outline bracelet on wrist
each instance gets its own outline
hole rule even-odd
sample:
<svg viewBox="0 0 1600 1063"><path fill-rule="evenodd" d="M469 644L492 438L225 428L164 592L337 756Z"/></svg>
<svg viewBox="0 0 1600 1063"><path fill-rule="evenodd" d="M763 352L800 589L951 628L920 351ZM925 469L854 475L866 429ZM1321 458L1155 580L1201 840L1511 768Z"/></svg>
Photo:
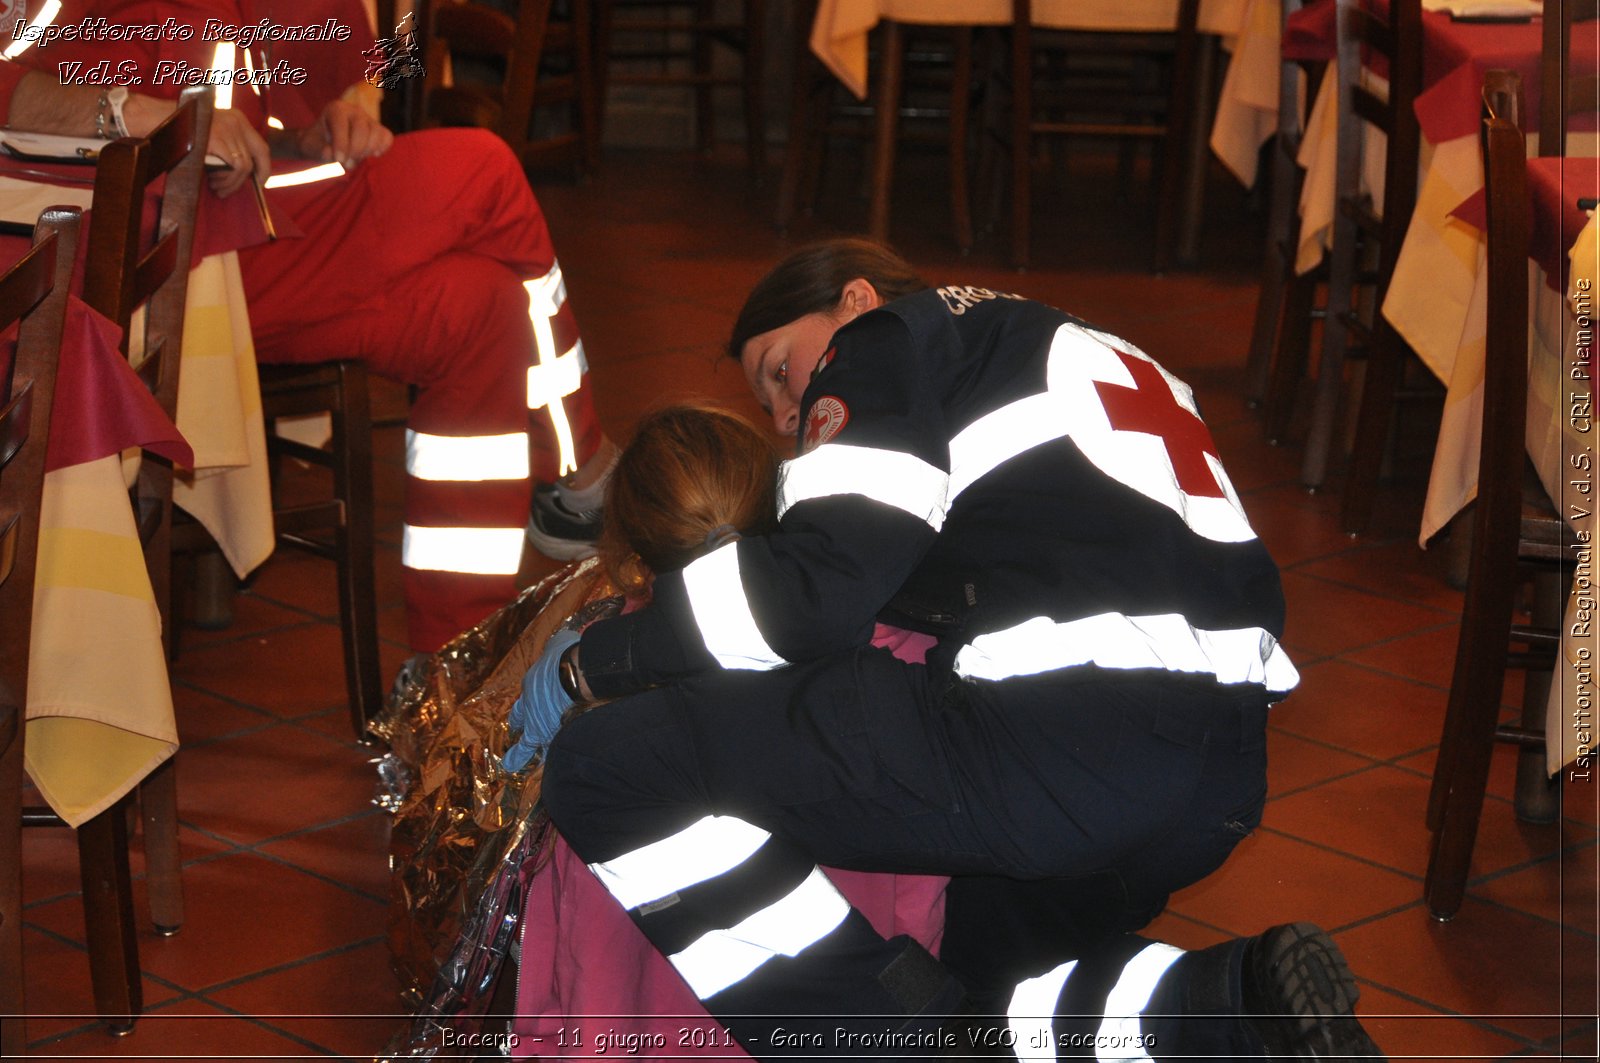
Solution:
<svg viewBox="0 0 1600 1063"><path fill-rule="evenodd" d="M581 680L575 660L576 644L562 653L558 663L558 677L562 690L575 703L581 703L585 700L581 692Z"/></svg>
<svg viewBox="0 0 1600 1063"><path fill-rule="evenodd" d="M95 136L100 139L109 140L129 135L124 114L124 107L130 94L126 86L116 86L99 92L96 103L95 126Z"/></svg>

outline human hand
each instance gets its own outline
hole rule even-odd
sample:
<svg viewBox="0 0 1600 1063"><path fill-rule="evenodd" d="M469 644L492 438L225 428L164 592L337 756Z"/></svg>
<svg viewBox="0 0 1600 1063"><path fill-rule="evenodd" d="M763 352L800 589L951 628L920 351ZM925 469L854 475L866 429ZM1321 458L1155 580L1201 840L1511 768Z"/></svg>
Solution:
<svg viewBox="0 0 1600 1063"><path fill-rule="evenodd" d="M336 162L350 170L367 158L383 154L393 143L393 133L374 119L363 108L344 100L333 100L325 107L317 122L299 133L298 149L303 157Z"/></svg>
<svg viewBox="0 0 1600 1063"><path fill-rule="evenodd" d="M572 646L580 641L581 635L576 631L563 629L550 636L540 658L524 676L521 694L511 708L509 722L511 731L521 733L514 745L507 751L503 759L505 770L520 773L539 750L548 745L560 726L563 715L574 703L561 686L559 675L560 657Z"/></svg>
<svg viewBox="0 0 1600 1063"><path fill-rule="evenodd" d="M271 173L270 151L266 142L240 113L231 109L218 109L213 112L207 151L225 160L229 168L212 172L209 177L211 188L220 197L224 198L236 192L252 179L264 182Z"/></svg>

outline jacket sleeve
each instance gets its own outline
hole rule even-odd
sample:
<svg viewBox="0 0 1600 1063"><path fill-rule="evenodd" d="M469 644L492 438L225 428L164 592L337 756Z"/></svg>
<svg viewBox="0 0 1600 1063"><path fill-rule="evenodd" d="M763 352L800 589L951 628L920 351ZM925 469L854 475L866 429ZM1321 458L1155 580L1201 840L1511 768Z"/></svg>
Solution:
<svg viewBox="0 0 1600 1063"><path fill-rule="evenodd" d="M949 469L948 443L933 361L897 314L877 310L858 319L835 335L836 355L809 387L803 405L804 452L781 470L779 532L728 543L676 573L658 575L652 606L630 615L596 623L585 633L580 656L585 677L597 696L613 697L710 668L771 669L869 642L875 617L931 547L944 516Z"/></svg>

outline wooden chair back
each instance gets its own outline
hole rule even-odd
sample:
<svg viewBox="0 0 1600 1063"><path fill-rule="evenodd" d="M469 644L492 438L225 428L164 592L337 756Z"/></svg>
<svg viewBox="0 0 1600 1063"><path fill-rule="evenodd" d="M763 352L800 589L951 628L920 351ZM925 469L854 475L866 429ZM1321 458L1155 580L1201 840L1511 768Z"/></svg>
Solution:
<svg viewBox="0 0 1600 1063"><path fill-rule="evenodd" d="M1339 92L1335 166L1336 203L1322 359L1300 480L1314 490L1325 481L1339 421L1345 359L1356 349L1366 350L1369 374L1360 399L1360 418L1343 505L1350 515L1367 508L1376 484L1376 465L1368 478L1363 433L1381 432L1379 461L1405 356L1404 343L1379 312L1415 206L1421 133L1414 108L1422 76L1421 0L1390 0L1387 20L1379 18L1359 0L1338 0L1336 70ZM1363 188L1364 154L1371 130L1384 133L1383 191L1380 204ZM1388 92L1376 91L1363 71L1386 61Z"/></svg>
<svg viewBox="0 0 1600 1063"><path fill-rule="evenodd" d="M1360 173L1364 125L1385 133L1384 193L1381 207L1383 256L1379 268L1380 299L1415 204L1421 133L1414 107L1422 76L1421 3L1417 0L1396 0L1390 4L1387 22L1355 0L1339 0L1337 69L1341 93L1336 153L1338 195L1347 202L1360 197ZM1379 95L1365 81L1362 68L1380 55L1387 63L1389 85L1387 95Z"/></svg>
<svg viewBox="0 0 1600 1063"><path fill-rule="evenodd" d="M417 8L426 76L422 79L419 124L425 126L465 126L491 129L506 141L527 168L570 162L591 170L598 167L599 110L592 64L587 0L575 0L570 18L552 19L552 0L516 0L514 15L472 0L427 0ZM535 113L559 104L571 105L564 128L549 134L534 135ZM568 67L559 74L545 70L547 57L565 55Z"/></svg>
<svg viewBox="0 0 1600 1063"><path fill-rule="evenodd" d="M1513 624L1523 562L1560 560L1563 534L1561 519L1528 473L1525 433L1528 386L1530 202L1526 179L1526 146L1520 124L1522 108L1520 76L1511 71L1491 71L1485 79L1482 145L1485 176L1488 291L1482 431L1468 577L1449 699L1429 798L1427 824L1433 835L1423 889L1427 905L1437 919L1450 919L1462 905L1485 794L1493 745L1498 740L1516 743L1538 763L1533 782L1543 789L1543 732L1535 724L1543 714L1543 697L1525 701L1522 726L1500 724L1503 680L1508 666L1550 668L1559 633L1540 626L1537 605L1533 624ZM1519 764L1519 815L1526 782ZM1527 651L1510 652L1511 643L1527 644Z"/></svg>
<svg viewBox="0 0 1600 1063"><path fill-rule="evenodd" d="M0 279L0 334L18 325L16 352L7 375L0 382L0 514L0 1014L7 1015L0 1041L0 1056L21 1055L25 1047L22 964L20 839L24 717L45 457L67 298L77 245L79 211L53 207L40 215L33 248Z"/></svg>
<svg viewBox="0 0 1600 1063"><path fill-rule="evenodd" d="M767 0L740 0L736 3L715 4L702 0L597 0L595 49L597 93L603 115L608 85L675 86L692 91L696 148L708 154L715 146L714 89L736 90L742 105L747 164L757 178L766 170L765 61Z"/></svg>
<svg viewBox="0 0 1600 1063"><path fill-rule="evenodd" d="M1107 121L1097 115L1070 115L1067 120L1035 113L1041 110L1051 85L1035 79L1036 45L1061 34L1034 26L1031 0L1012 0L1011 46L1012 110L1011 148L1012 160L1012 265L1022 269L1030 263L1031 165L1033 137L1047 135L1081 135L1153 140L1161 142L1153 264L1156 272L1164 271L1175 251L1179 206L1183 199L1184 161L1197 94L1208 89L1195 85L1198 54L1198 0L1179 0L1170 49L1173 61L1161 119L1147 117L1152 108L1142 99L1128 99L1130 113ZM1097 34L1066 39L1092 39L1096 54L1108 51L1134 54L1167 48L1160 37L1147 34ZM1101 108L1108 94L1096 89L1093 110L1104 110L1109 117L1118 107ZM1083 112L1086 92L1076 92L1070 104L1073 111ZM1053 104L1070 103L1063 99L1050 99Z"/></svg>
<svg viewBox="0 0 1600 1063"><path fill-rule="evenodd" d="M1543 157L1565 156L1570 116L1582 113L1594 114L1600 102L1600 77L1595 74L1573 75L1570 69L1570 46L1574 24L1600 18L1600 0L1544 0L1542 22L1543 36L1540 72L1540 110L1538 118L1538 154Z"/></svg>
<svg viewBox="0 0 1600 1063"><path fill-rule="evenodd" d="M83 287L84 301L124 329L124 353L139 357L135 369L169 418L176 418L183 327L196 215L213 103L209 88L186 89L175 112L146 138L122 138L103 147L98 160ZM156 601L164 621L170 616L172 468L165 460L146 453L134 494L137 520ZM147 250L143 245L146 198L159 185L160 202L154 236ZM135 310L143 309L143 323L135 337ZM170 624L163 623L164 638L170 638Z"/></svg>

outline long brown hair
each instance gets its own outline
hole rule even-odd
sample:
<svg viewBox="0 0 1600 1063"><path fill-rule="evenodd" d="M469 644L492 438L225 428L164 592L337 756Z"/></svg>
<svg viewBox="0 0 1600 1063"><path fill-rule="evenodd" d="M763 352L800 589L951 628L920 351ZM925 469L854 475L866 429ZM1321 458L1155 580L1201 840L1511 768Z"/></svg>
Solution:
<svg viewBox="0 0 1600 1063"><path fill-rule="evenodd" d="M730 532L756 535L776 527L777 454L768 437L739 415L709 404L668 406L644 417L620 457L608 483L600 554L608 574L619 589L633 596L645 592L651 573L681 568Z"/></svg>
<svg viewBox="0 0 1600 1063"><path fill-rule="evenodd" d="M754 286L738 316L726 351L737 362L748 340L813 313L832 310L839 304L845 284L859 277L868 280L885 303L928 288L911 265L885 245L864 239L838 238L804 246L784 259Z"/></svg>

